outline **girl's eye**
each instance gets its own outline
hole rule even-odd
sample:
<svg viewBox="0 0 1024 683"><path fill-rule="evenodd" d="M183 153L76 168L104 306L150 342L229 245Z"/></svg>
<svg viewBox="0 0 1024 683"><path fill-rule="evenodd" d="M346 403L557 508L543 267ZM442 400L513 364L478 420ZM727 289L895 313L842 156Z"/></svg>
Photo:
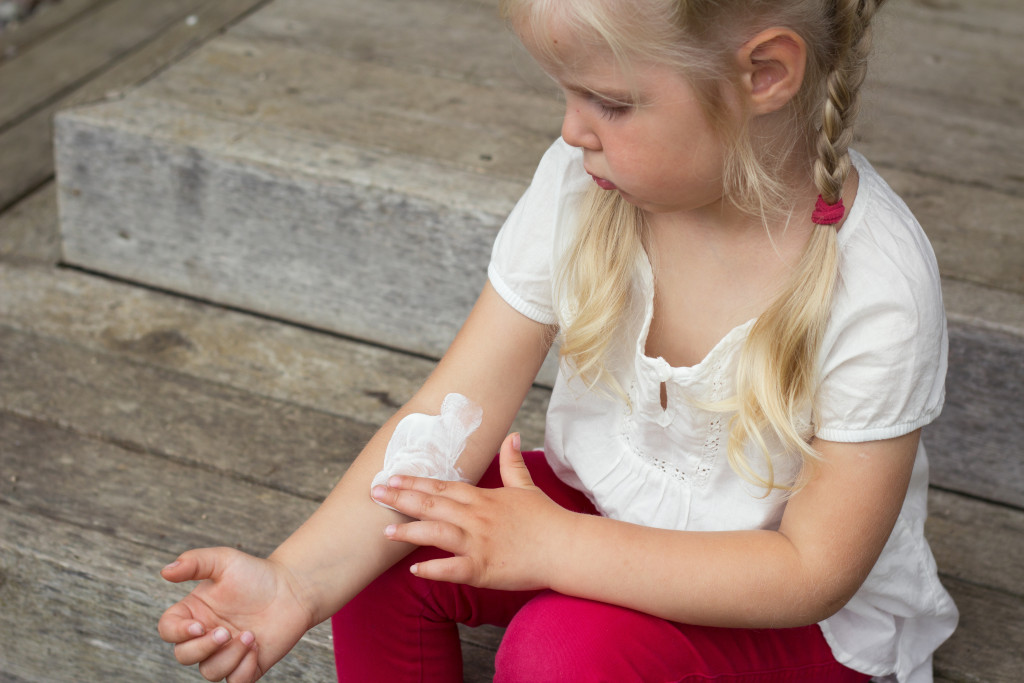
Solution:
<svg viewBox="0 0 1024 683"><path fill-rule="evenodd" d="M616 103L602 102L598 104L600 108L602 116L609 119L615 119L631 111L632 107Z"/></svg>
<svg viewBox="0 0 1024 683"><path fill-rule="evenodd" d="M630 105L622 102L595 97L592 101L599 110L602 116L609 119L614 119L623 115L629 112L634 108Z"/></svg>

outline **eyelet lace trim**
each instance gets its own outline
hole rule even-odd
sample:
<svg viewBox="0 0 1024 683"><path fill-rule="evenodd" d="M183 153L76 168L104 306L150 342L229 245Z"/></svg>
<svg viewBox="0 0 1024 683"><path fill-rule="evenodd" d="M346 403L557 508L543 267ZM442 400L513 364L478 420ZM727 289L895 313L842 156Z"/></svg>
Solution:
<svg viewBox="0 0 1024 683"><path fill-rule="evenodd" d="M627 407L622 434L627 444L630 448L644 463L682 483L688 483L687 474L678 466L662 458L655 457L642 448L636 434L635 416ZM629 394L632 398L638 395L635 379L631 384Z"/></svg>
<svg viewBox="0 0 1024 683"><path fill-rule="evenodd" d="M701 458L696 469L694 486L705 487L716 461L721 448L722 436L722 431L724 416L716 412L708 423L706 439L702 449ZM717 361L711 368L713 376L711 396L711 402L718 402L724 398L725 380L723 374L721 361Z"/></svg>

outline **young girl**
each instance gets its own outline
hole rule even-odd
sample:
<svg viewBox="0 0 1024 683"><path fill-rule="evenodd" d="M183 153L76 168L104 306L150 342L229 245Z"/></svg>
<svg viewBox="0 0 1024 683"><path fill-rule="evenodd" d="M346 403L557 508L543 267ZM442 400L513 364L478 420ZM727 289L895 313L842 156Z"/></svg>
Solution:
<svg viewBox="0 0 1024 683"><path fill-rule="evenodd" d="M346 681L461 681L457 623L508 625L495 665L500 681L931 681L931 653L952 631L958 618L923 536L928 469L919 431L941 411L945 365L945 333L937 267L922 229L864 158L847 149L877 0L505 0L506 20L567 98L562 134L541 161L534 180L497 238L484 291L452 346L423 388L370 442L319 510L265 561L226 548L188 551L162 572L168 581L205 580L159 621L181 664L197 663L208 680L254 681L285 654L307 629L333 615L338 677ZM371 489L390 444L434 419L454 428L459 472L445 478L383 475ZM517 434L502 441L557 332L563 362L548 412L545 452L522 454ZM480 406L466 424L448 418L452 395L462 407Z"/></svg>

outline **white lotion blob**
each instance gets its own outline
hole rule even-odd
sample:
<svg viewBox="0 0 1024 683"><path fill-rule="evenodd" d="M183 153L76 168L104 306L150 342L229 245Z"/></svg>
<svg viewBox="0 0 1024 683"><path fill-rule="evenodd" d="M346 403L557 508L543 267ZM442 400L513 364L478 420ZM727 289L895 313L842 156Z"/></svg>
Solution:
<svg viewBox="0 0 1024 683"><path fill-rule="evenodd" d="M456 464L464 449L467 439L481 425L483 412L482 408L461 394L451 393L446 396L442 403L440 415L434 416L416 413L406 416L398 423L386 449L383 469L374 477L371 487L383 485L394 475L425 477L448 481L466 481ZM391 507L376 501L385 507Z"/></svg>

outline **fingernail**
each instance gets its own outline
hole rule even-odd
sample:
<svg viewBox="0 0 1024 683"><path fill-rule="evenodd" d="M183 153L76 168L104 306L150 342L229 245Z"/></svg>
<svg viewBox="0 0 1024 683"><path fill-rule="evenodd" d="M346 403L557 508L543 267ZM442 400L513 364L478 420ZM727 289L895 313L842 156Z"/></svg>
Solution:
<svg viewBox="0 0 1024 683"><path fill-rule="evenodd" d="M205 631L204 627L201 623L195 622L188 627L188 633L193 636L200 636L204 635Z"/></svg>
<svg viewBox="0 0 1024 683"><path fill-rule="evenodd" d="M171 569L178 567L181 563L179 560L175 560L164 567L162 571L163 571Z"/></svg>
<svg viewBox="0 0 1024 683"><path fill-rule="evenodd" d="M382 499L386 496L387 488L381 485L379 485L372 488L371 492L371 496L375 499Z"/></svg>
<svg viewBox="0 0 1024 683"><path fill-rule="evenodd" d="M392 524L385 527L384 532L385 536L390 537L394 536L396 529L396 525Z"/></svg>
<svg viewBox="0 0 1024 683"><path fill-rule="evenodd" d="M214 641L219 644L224 644L230 640L230 633L224 627L219 627L215 629L212 636Z"/></svg>
<svg viewBox="0 0 1024 683"><path fill-rule="evenodd" d="M255 636L251 632L245 631L240 636L241 641L244 645L249 646L255 641Z"/></svg>
<svg viewBox="0 0 1024 683"><path fill-rule="evenodd" d="M418 564L414 564L410 566L410 572L414 575L418 573Z"/></svg>
<svg viewBox="0 0 1024 683"><path fill-rule="evenodd" d="M511 446L517 451L521 450L521 437L520 433L514 433L512 436Z"/></svg>
<svg viewBox="0 0 1024 683"><path fill-rule="evenodd" d="M392 476L388 481L388 486L395 488L399 487L402 481L400 477L396 476Z"/></svg>

